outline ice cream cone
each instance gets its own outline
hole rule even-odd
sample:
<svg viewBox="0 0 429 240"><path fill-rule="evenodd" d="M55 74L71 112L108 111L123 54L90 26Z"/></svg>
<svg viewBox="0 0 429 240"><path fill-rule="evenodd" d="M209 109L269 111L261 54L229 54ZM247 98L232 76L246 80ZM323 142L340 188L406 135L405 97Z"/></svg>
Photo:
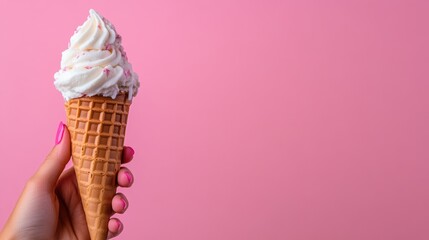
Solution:
<svg viewBox="0 0 429 240"><path fill-rule="evenodd" d="M127 95L122 93L115 98L97 96L76 98L67 101L65 105L67 117L67 123L71 136L73 162L83 206L90 235L92 240L106 240L108 231L108 223L112 210L111 203L116 191L116 176L120 167L124 142L125 133L129 109L131 102L128 100Z"/></svg>

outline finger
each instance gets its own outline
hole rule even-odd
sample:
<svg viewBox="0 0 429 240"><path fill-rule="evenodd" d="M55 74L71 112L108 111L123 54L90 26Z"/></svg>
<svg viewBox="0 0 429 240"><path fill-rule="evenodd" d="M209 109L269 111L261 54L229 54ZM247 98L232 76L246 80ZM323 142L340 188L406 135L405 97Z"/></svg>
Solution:
<svg viewBox="0 0 429 240"><path fill-rule="evenodd" d="M71 154L70 145L70 134L68 130L66 125L61 122L59 125L55 142L56 144L37 171L34 176L35 179L45 182L46 186L53 188L57 182L58 179L70 159Z"/></svg>
<svg viewBox="0 0 429 240"><path fill-rule="evenodd" d="M108 226L108 230L109 230L107 239L108 238L109 239L113 238L117 236L122 232L124 227L123 226L122 222L119 219L115 218L111 218L109 221Z"/></svg>
<svg viewBox="0 0 429 240"><path fill-rule="evenodd" d="M129 169L125 167L121 167L119 171L118 170L117 179L118 185L122 187L131 187L134 181L134 177L130 170Z"/></svg>
<svg viewBox="0 0 429 240"><path fill-rule="evenodd" d="M123 151L122 162L123 164L126 163L130 162L132 160L135 153L134 149L130 147L126 146L124 146Z"/></svg>
<svg viewBox="0 0 429 240"><path fill-rule="evenodd" d="M115 213L117 213L121 214L125 212L129 205L127 198L122 193L118 193L113 197L112 202L112 208Z"/></svg>

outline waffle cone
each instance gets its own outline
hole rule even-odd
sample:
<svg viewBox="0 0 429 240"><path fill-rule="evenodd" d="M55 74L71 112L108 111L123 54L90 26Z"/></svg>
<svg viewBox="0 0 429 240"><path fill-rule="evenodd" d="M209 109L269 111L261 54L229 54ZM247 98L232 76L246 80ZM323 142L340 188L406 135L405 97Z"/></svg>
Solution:
<svg viewBox="0 0 429 240"><path fill-rule="evenodd" d="M76 174L79 189L88 228L92 240L106 240L108 231L108 224L112 211L111 203L116 191L116 176L120 167L126 127L130 103L125 94L119 94L116 99L98 96L77 98L69 100L65 105L67 117L67 124L71 135L72 155L73 163Z"/></svg>

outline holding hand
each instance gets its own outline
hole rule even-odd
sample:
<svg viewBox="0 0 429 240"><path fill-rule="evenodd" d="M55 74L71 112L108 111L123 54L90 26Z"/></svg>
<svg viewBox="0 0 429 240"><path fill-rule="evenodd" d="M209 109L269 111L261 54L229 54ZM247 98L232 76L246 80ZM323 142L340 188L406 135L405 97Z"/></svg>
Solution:
<svg viewBox="0 0 429 240"><path fill-rule="evenodd" d="M0 234L0 239L90 239L89 234L77 183L76 176L73 168L64 171L65 166L69 161L71 156L70 141L70 134L65 125L61 123L57 135L56 144L36 173L30 179L27 183L12 213ZM128 206L128 201L123 194L117 193L112 200L112 213L124 213ZM122 166L117 175L117 182L120 187L130 187L134 179L130 170ZM111 218L108 224L109 233L107 238L112 238L120 234L123 229L123 224L118 218ZM123 152L122 163L126 163L131 161L135 151L129 147L124 147Z"/></svg>

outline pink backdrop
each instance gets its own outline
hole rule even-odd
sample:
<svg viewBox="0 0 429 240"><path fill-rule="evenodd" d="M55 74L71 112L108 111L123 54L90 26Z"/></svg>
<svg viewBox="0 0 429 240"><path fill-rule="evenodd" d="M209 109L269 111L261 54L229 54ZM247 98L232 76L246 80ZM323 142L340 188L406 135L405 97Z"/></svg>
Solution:
<svg viewBox="0 0 429 240"><path fill-rule="evenodd" d="M58 122L64 119L63 100L53 85L53 75L59 68L60 57L76 27L86 19L89 8L94 8L113 22L123 38L123 44L131 62L143 81L141 92L133 102L126 142L136 149L135 161L128 166L134 171L136 182L132 189L124 190L130 201L129 211L121 217L126 229L119 239L184 240L254 240L265 239L322 240L429 239L429 96L429 26L428 1L309 1L191 1L95 1L91 3L71 1L8 1L0 0L0 74L1 78L0 101L0 148L3 165L0 169L0 181L4 183L0 201L0 227L4 224L26 180L33 173L53 144Z"/></svg>

